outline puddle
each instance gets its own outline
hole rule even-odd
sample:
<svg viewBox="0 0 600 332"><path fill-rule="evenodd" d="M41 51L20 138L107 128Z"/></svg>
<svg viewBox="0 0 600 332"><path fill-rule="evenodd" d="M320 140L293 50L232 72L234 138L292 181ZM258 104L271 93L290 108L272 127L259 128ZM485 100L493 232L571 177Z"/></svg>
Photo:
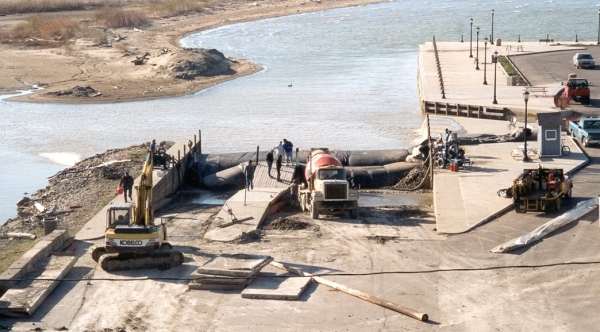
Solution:
<svg viewBox="0 0 600 332"><path fill-rule="evenodd" d="M191 196L190 202L194 204L211 205L222 205L236 192L219 192L204 190L200 190L194 192Z"/></svg>

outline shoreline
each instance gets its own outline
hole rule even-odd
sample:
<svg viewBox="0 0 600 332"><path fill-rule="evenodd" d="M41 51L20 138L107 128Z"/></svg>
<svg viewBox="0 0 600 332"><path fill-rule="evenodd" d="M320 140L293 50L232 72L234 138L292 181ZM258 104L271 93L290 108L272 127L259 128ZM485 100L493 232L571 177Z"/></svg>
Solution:
<svg viewBox="0 0 600 332"><path fill-rule="evenodd" d="M250 4L243 0L235 0L219 7L213 7L201 13L163 18L154 18L150 27L146 29L107 29L114 35L123 36L124 42L117 47L100 47L83 38L76 39L70 49L34 49L22 47L0 46L0 56L5 63L6 70L0 80L0 86L4 87L0 94L11 94L21 90L30 90L29 84L35 84L44 88L29 94L4 99L8 101L38 103L102 104L107 103L162 99L190 95L224 82L256 73L264 69L259 65L240 59L227 58L232 61L232 73L184 80L173 77L166 68L181 58L184 48L179 45L179 40L191 34L231 24L346 7L360 6L385 2L381 0L323 0L319 1L287 0L275 3L257 2ZM88 86L99 92L93 97L57 96L49 93L73 89L77 86ZM132 65L130 60L147 51L151 54L147 63L140 66ZM0 17L0 28L6 27L6 21L13 21L13 16ZM50 60L53 66L47 65Z"/></svg>

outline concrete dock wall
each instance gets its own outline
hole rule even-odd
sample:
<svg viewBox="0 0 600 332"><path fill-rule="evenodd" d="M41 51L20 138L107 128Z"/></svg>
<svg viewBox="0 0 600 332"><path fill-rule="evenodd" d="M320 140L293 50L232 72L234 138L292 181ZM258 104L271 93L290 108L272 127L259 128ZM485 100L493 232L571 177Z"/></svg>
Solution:
<svg viewBox="0 0 600 332"><path fill-rule="evenodd" d="M44 237L31 249L24 254L5 271L0 276L0 294L4 294L9 289L21 278L31 271L33 270L35 264L41 259L51 255L53 251L59 248L69 237L68 230L55 230Z"/></svg>
<svg viewBox="0 0 600 332"><path fill-rule="evenodd" d="M190 158L194 158L194 153L190 153L190 141L181 140L175 143L166 153L173 158L173 162L168 170L155 170L153 182L153 205L155 210L156 210L166 205L170 201L169 197L176 192L184 182L185 178L185 174L188 168ZM191 146L191 151L195 151L195 145L192 141Z"/></svg>

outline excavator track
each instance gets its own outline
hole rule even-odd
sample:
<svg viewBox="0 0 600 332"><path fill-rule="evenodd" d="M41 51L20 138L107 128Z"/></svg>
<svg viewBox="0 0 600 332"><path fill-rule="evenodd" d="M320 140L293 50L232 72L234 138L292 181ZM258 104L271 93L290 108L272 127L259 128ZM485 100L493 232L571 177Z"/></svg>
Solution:
<svg viewBox="0 0 600 332"><path fill-rule="evenodd" d="M182 253L167 246L155 252L149 253L108 253L101 255L98 261L103 270L110 272L115 271L158 268L161 269L169 269L180 265L184 262L184 257Z"/></svg>
<svg viewBox="0 0 600 332"><path fill-rule="evenodd" d="M106 250L104 247L98 246L93 246L90 250L91 255L94 261L98 262L101 256L106 254Z"/></svg>

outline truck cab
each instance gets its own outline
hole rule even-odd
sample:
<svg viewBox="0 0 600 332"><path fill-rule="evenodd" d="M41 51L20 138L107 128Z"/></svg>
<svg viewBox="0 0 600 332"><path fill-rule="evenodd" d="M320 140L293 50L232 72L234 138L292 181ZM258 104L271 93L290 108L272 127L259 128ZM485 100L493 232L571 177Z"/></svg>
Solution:
<svg viewBox="0 0 600 332"><path fill-rule="evenodd" d="M302 211L310 211L313 219L318 219L320 212L349 212L352 218L358 218L358 191L350 187L350 183L346 177L346 172L341 162L325 148L320 148L316 149L312 149L307 160L307 165L305 171L306 184L302 184L298 193L298 197Z"/></svg>
<svg viewBox="0 0 600 332"><path fill-rule="evenodd" d="M568 131L573 138L579 141L587 148L590 144L600 144L600 118L583 118L576 121L570 121Z"/></svg>
<svg viewBox="0 0 600 332"><path fill-rule="evenodd" d="M563 97L569 100L572 100L576 102L580 102L581 104L586 105L590 104L590 91L589 87L593 84L589 82L584 78L578 78L576 74L570 74L566 82L560 82L564 86Z"/></svg>

